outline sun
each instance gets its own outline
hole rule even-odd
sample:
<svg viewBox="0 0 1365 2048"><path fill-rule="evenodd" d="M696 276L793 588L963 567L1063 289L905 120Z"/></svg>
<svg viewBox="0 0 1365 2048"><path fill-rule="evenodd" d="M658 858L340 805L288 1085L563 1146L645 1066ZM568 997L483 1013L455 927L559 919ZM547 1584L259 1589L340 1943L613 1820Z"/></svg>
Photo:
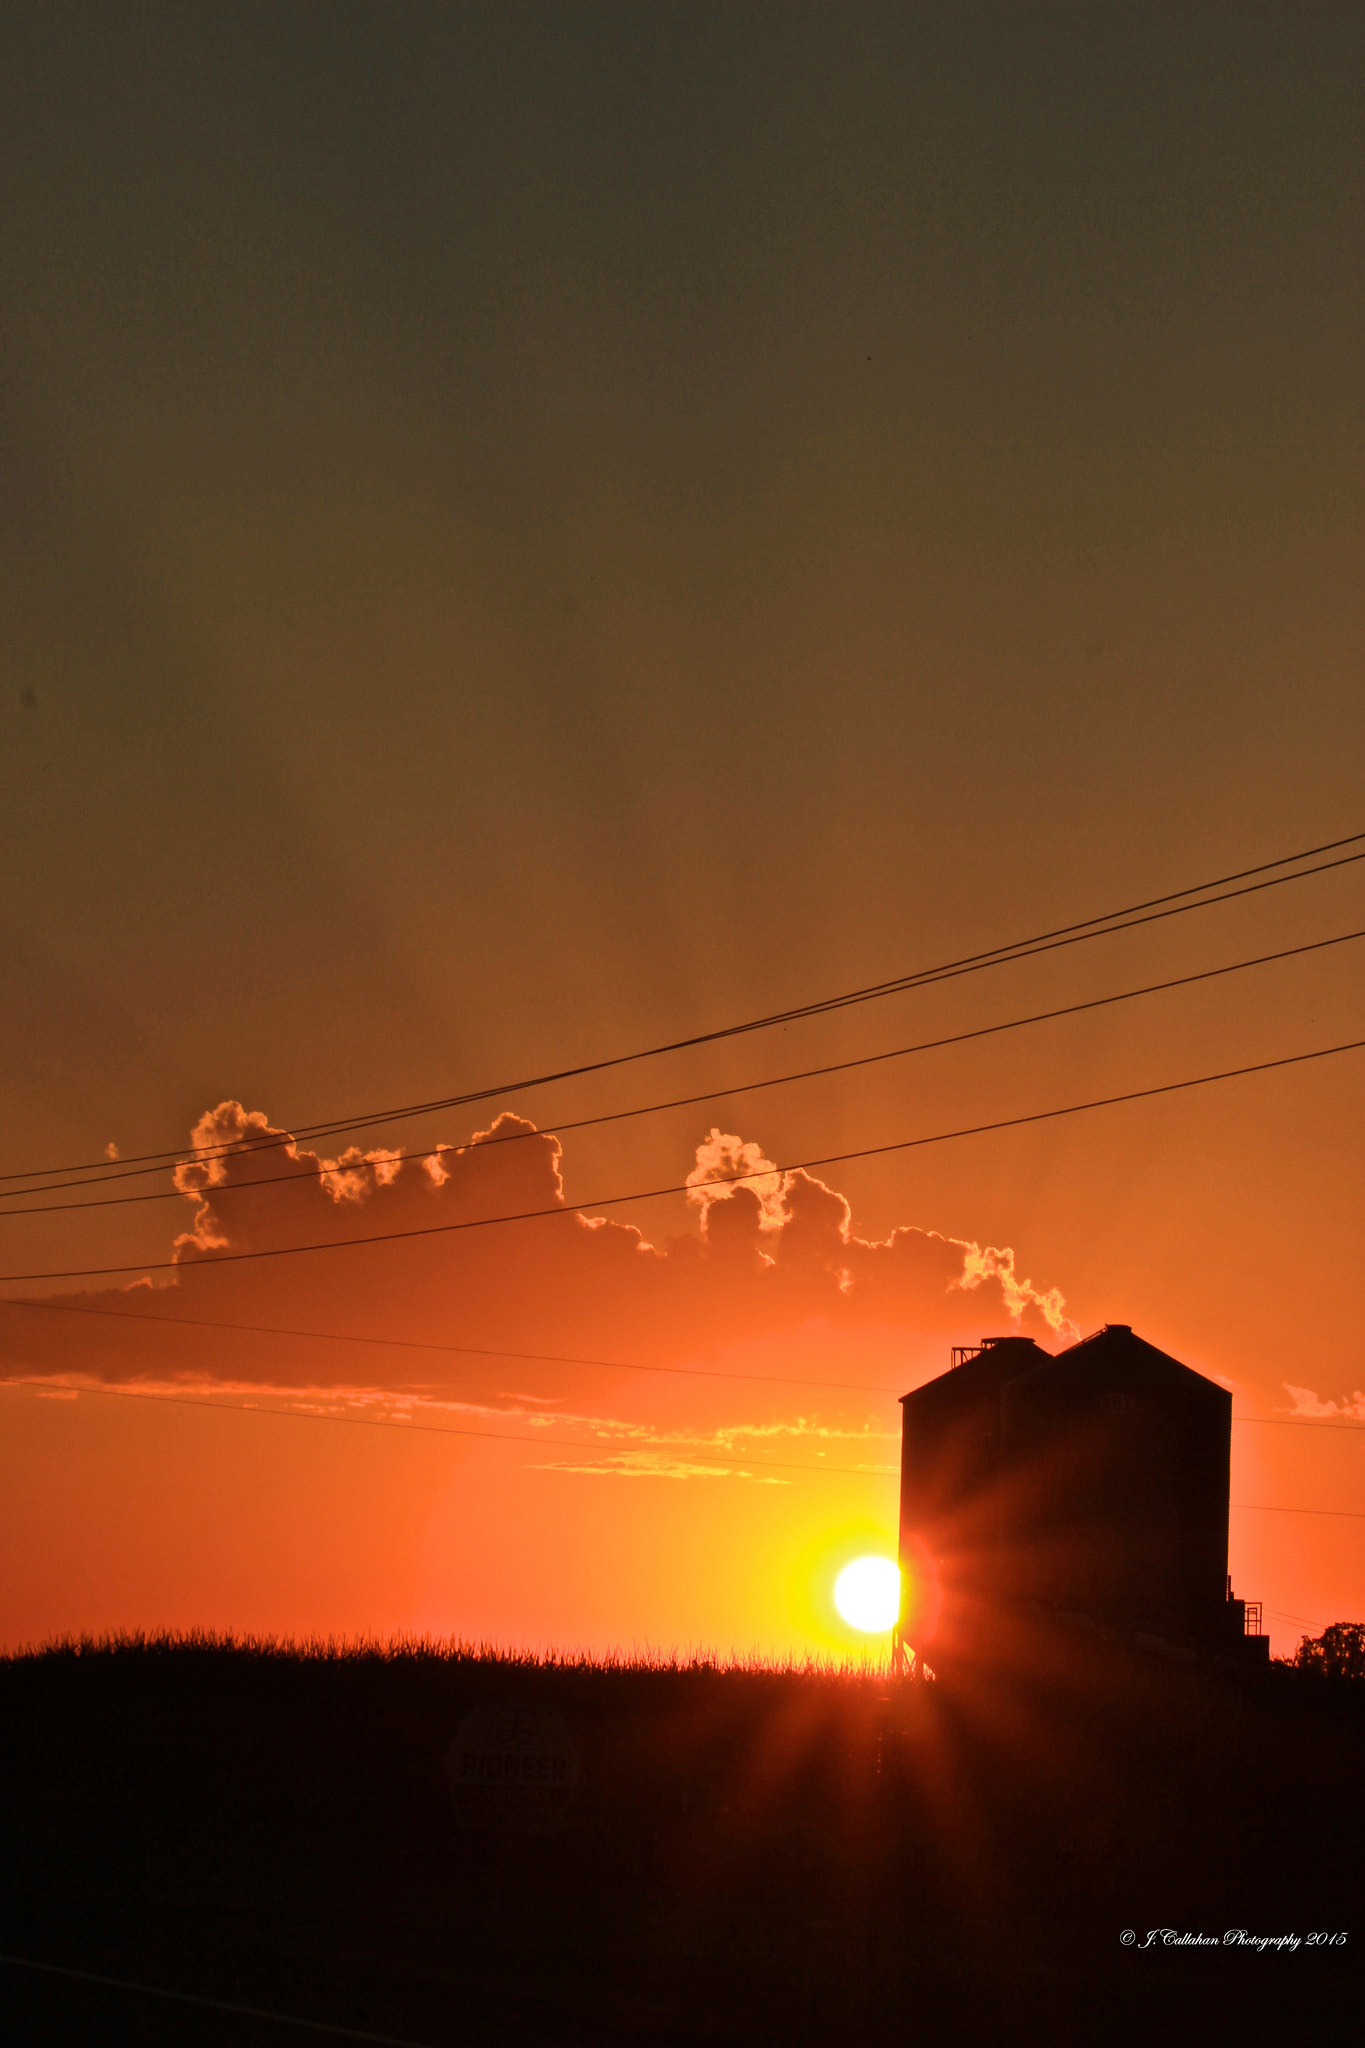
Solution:
<svg viewBox="0 0 1365 2048"><path fill-rule="evenodd" d="M899 1616L901 1597L900 1571L887 1557L870 1555L858 1558L841 1571L834 1585L834 1604L845 1622L863 1633L881 1633L893 1628Z"/></svg>

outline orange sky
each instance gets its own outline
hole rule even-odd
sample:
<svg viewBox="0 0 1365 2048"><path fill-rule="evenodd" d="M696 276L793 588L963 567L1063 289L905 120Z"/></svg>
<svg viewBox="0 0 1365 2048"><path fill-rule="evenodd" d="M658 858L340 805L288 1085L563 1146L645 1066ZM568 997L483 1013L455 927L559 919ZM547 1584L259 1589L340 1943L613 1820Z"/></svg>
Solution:
<svg viewBox="0 0 1365 2048"><path fill-rule="evenodd" d="M178 1147L224 1101L285 1130L617 1055L874 982L1362 830L1359 21L1335 7L665 10L626 5L497 11L203 8L144 28L101 12L5 25L0 225L10 286L0 348L0 949L0 1171ZM415 1391L447 1423L594 1440L592 1454L7 1387L0 1394L0 1642L123 1626L452 1632L530 1643L799 1647L826 1640L808 1608L810 1561L893 1525L896 1396L1025 1306L1031 1330L1119 1321L1235 1389L1233 1575L1271 1608L1275 1645L1365 1611L1365 1521L1252 1508L1365 1509L1358 1437L1249 1419L1360 1412L1361 1054L1138 1104L834 1166L753 1199L627 1201L601 1216L234 1265L169 1258L196 1215L188 1199L0 1221L0 1275L144 1266L173 1329L0 1307L0 1370L386 1414ZM460 1151L441 1186L413 1162L389 1186L306 1183L210 1198L229 1250L468 1210L681 1185L717 1131L774 1162L824 1158L1359 1037L1361 942L968 1044L735 1097L723 1091L1340 935L1365 925L1356 866L1211 910L802 1023L360 1134L362 1148L462 1147L503 1113L563 1138ZM197 1330L191 1317L835 1382L806 1389ZM101 1279L0 1285L126 1307ZM588 1129L581 1120L695 1094L705 1101ZM758 1472L821 1457L840 1474Z"/></svg>
<svg viewBox="0 0 1365 2048"><path fill-rule="evenodd" d="M7 1373L115 1388L61 1400L39 1386L11 1387L2 1413L12 1471L4 1539L23 1567L8 1578L0 1625L11 1643L78 1628L199 1625L289 1633L414 1630L564 1647L851 1648L829 1605L833 1565L864 1548L895 1548L897 1393L944 1368L950 1344L1017 1327L1056 1348L1078 1333L1072 1303L1048 1273L1035 1284L1010 1250L903 1224L878 1242L861 1236L845 1199L814 1175L774 1173L758 1146L715 1128L695 1150L694 1194L653 1206L667 1230L578 1214L346 1247L345 1239L561 1206L566 1183L559 1141L507 1112L464 1149L331 1165L301 1145L215 1155L213 1147L285 1135L227 1102L195 1129L206 1164L185 1169L175 1273L37 1296L54 1306L0 1309ZM1279 1645L1359 1598L1362 1541L1349 1521L1263 1513L1275 1505L1352 1505L1364 1446L1347 1429L1243 1423L1234 1429L1232 1564L1240 1589L1269 1603ZM1317 1372L1280 1384L1238 1365L1227 1345L1183 1355L1233 1385L1239 1417L1365 1411ZM341 1247L239 1262L228 1255L302 1244ZM1116 1119L1153 1115L1148 1105L1098 1112L1112 1153ZM401 1430L314 1420L319 1414L407 1424ZM1172 1329L1155 1319L1138 1327L1168 1344ZM733 1187L712 1177L737 1171L762 1177Z"/></svg>

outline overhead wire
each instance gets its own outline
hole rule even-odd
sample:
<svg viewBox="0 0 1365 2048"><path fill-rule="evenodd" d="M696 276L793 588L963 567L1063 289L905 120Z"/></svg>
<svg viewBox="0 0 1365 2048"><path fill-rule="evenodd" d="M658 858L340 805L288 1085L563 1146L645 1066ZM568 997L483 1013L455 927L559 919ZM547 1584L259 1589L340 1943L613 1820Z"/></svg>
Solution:
<svg viewBox="0 0 1365 2048"><path fill-rule="evenodd" d="M816 1001L634 1051L457 1094L296 1127L292 1140L332 1135L477 1103L744 1035L817 1016L978 971L1242 897L1365 860L1365 851L1288 874L1268 873L1365 840L1365 831L1221 877L974 954ZM184 1156L184 1148L165 1148L119 1161L99 1160L5 1172L0 1181L47 1179L59 1173L113 1171L154 1161L170 1163ZM235 1141L223 1150L240 1150L243 1142L257 1150L292 1141L291 1137L264 1137L259 1141ZM1270 876L1239 890L1226 886L1253 876Z"/></svg>
<svg viewBox="0 0 1365 2048"><path fill-rule="evenodd" d="M757 1171L713 1176L703 1186L737 1185L798 1171L808 1171L1043 1122L1307 1063L1365 1048L1365 1038L1176 1081L972 1126L765 1167ZM214 1253L213 1266L418 1239L526 1222L584 1214L588 1211L694 1192L696 1182L683 1182L537 1209L293 1245ZM183 1262L173 1259L75 1269L53 1269L0 1275L0 1284L115 1276L174 1270Z"/></svg>
<svg viewBox="0 0 1365 2048"><path fill-rule="evenodd" d="M0 1965L135 1994L140 1998L151 1998L245 2017L274 2026L288 2027L369 2044L378 2044L378 2048L422 2048L422 2044L407 2039L207 1996L1 1952ZM148 2038L139 2027L138 2038Z"/></svg>
<svg viewBox="0 0 1365 2048"><path fill-rule="evenodd" d="M203 1409L333 1423L516 1444L539 1451L583 1450L604 1458L642 1452L678 1456L689 1450L713 1463L730 1464L741 1476L751 1468L880 1477L896 1470L893 1466L838 1466L739 1456L725 1450L714 1450L701 1438L680 1437L671 1443L635 1444L580 1438L551 1437L375 1417L321 1413L316 1410L277 1407L122 1388L96 1387L54 1387L50 1381L16 1379L0 1382L0 1387L22 1387L50 1392L69 1392Z"/></svg>
<svg viewBox="0 0 1365 2048"><path fill-rule="evenodd" d="M1269 1417L1245 1416L1233 1418L1234 1422L1282 1427L1286 1426L1333 1430L1349 1433L1365 1434L1365 1418L1357 1422L1338 1422L1323 1418L1296 1415L1289 1417Z"/></svg>
<svg viewBox="0 0 1365 2048"><path fill-rule="evenodd" d="M514 1444L546 1452L565 1450L587 1451L601 1459L651 1453L680 1457L687 1450L710 1463L729 1466L737 1476L745 1476L752 1470L775 1470L867 1478L893 1477L896 1466L816 1464L736 1454L711 1448L704 1439L681 1437L670 1443L616 1444L598 1439L547 1437L377 1417L321 1413L317 1411L105 1387L64 1387L47 1380L14 1379L0 1382L0 1388L22 1388L40 1391L85 1394L198 1409L357 1426ZM1289 1506L1229 1502L1230 1510L1365 1519L1365 1512Z"/></svg>
<svg viewBox="0 0 1365 2048"><path fill-rule="evenodd" d="M553 1121L554 1136L698 1105L837 1074L950 1047L1203 982L1365 938L1364 928L1346 933L1068 1005L904 1046L689 1095L582 1118ZM355 1172L374 1165L441 1158L469 1148L443 1143L432 1147L379 1155L378 1160L325 1161L297 1172L280 1172L198 1188L172 1188L62 1203L39 1202L26 1207L0 1208L0 1222L7 1217L61 1213L234 1193L255 1187L282 1188L301 1181L315 1182L339 1172ZM172 1170L164 1165L138 1168L131 1174L53 1183L40 1189L0 1190L0 1202L37 1193L45 1195L75 1187L108 1185L111 1178L147 1176ZM177 1164L195 1168L226 1158L240 1158L262 1149L244 1141L230 1148L204 1151ZM550 1134L547 1128L481 1135L479 1147L522 1142Z"/></svg>
<svg viewBox="0 0 1365 2048"><path fill-rule="evenodd" d="M170 1328L197 1328L316 1341L346 1343L439 1354L498 1359L509 1362L551 1364L783 1386L892 1395L897 1391L886 1386L781 1375L735 1373L709 1368L671 1366L420 1340L242 1324L209 1318L149 1315L142 1311L101 1309L85 1304L0 1297L0 1309L15 1307L155 1324Z"/></svg>
<svg viewBox="0 0 1365 2048"><path fill-rule="evenodd" d="M232 1334L259 1335L313 1342L336 1343L524 1363L548 1364L704 1379L774 1387L790 1387L901 1398L896 1386L782 1374L752 1374L713 1368L687 1367L475 1345L252 1324L205 1317L151 1315L139 1310L105 1309L65 1300L0 1297L0 1309L16 1308L157 1325L170 1329L209 1329ZM1365 1417L1359 1422L1341 1422L1305 1416L1269 1417L1233 1415L1232 1425L1254 1424L1336 1430L1365 1436ZM58 1382L34 1381L22 1383L57 1387Z"/></svg>
<svg viewBox="0 0 1365 2048"><path fill-rule="evenodd" d="M1238 1503L1232 1502L1230 1507L1239 1511L1281 1513L1365 1520L1365 1511L1336 1510L1323 1508L1289 1507L1274 1505Z"/></svg>

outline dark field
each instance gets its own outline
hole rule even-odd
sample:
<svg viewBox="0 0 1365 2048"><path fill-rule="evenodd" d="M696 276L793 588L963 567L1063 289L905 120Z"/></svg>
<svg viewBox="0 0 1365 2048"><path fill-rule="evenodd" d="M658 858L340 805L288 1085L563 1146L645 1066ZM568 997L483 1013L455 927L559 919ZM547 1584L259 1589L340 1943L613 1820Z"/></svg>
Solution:
<svg viewBox="0 0 1365 2048"><path fill-rule="evenodd" d="M418 2044L1073 2040L1239 2038L1275 2019L1288 2040L1359 2039L1364 1732L1359 1693L1280 1668L1246 1674L1102 1646L1053 1643L1026 1668L928 1684L805 1671L539 1664L417 1647L327 1656L184 1642L61 1649L0 1662L4 1785L0 1949L20 1957ZM468 1708L497 1701L559 1711L571 1733L582 1775L564 1828L542 1835L457 1830L442 1768L448 1744ZM0 1974L10 2040L279 2043L330 2034L6 1965ZM1123 1949L1120 1931L1165 1927L1213 1936L1348 1933L1344 1947Z"/></svg>

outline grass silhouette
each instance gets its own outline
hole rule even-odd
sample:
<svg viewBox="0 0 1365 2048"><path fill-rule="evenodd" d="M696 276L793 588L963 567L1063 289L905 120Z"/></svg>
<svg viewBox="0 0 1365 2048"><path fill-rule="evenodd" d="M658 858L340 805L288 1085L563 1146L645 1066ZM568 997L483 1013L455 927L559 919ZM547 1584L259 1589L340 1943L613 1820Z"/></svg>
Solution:
<svg viewBox="0 0 1365 2048"><path fill-rule="evenodd" d="M896 2040L1094 2039L1177 1998L1186 2015L1216 2030L1245 2000L1261 2019L1276 1983L1292 1989L1300 2032L1360 1997L1358 1951L1348 1943L1284 1954L1123 1950L1121 1930L1350 1932L1360 1893L1362 1689L1328 1688L1285 1666L1249 1673L1058 1637L1029 1664L926 1685L834 1662L652 1653L586 1658L408 1638L293 1642L198 1633L70 1640L0 1659L5 1788L0 1863L0 1948L8 1956L413 2043ZM580 1775L566 1826L543 1836L460 1829L444 1779L444 1756L465 1713L487 1704L558 1717L576 1749ZM0 1983L15 2039L285 2039L277 2024L9 1964Z"/></svg>

